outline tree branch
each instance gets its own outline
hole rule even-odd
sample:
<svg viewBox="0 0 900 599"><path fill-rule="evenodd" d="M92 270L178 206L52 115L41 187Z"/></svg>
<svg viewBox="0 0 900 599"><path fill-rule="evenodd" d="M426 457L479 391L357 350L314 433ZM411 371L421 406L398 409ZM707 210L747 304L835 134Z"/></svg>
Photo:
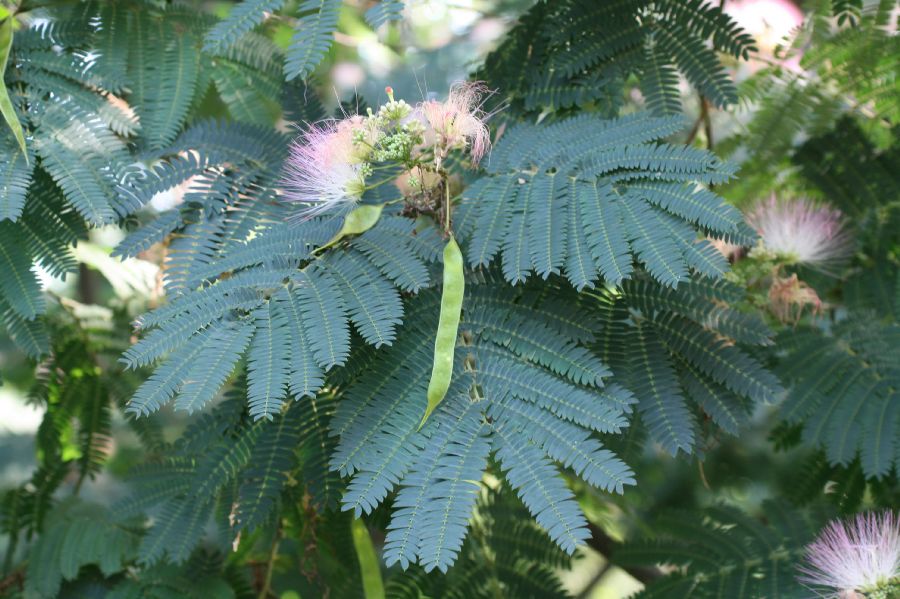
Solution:
<svg viewBox="0 0 900 599"><path fill-rule="evenodd" d="M281 531L279 526L275 533L266 564L264 577L262 587L258 595L259 599L267 599L271 593L271 584L275 561L278 555L278 550L281 538Z"/></svg>
<svg viewBox="0 0 900 599"><path fill-rule="evenodd" d="M21 591L24 587L25 575L24 567L20 566L4 578L0 580L0 596L5 596L5 593L14 589Z"/></svg>
<svg viewBox="0 0 900 599"><path fill-rule="evenodd" d="M611 562L615 563L613 557L618 543L606 534L602 528L593 523L589 523L589 529L591 533L591 537L587 540L587 544L593 549L602 555ZM663 572L657 568L626 566L618 566L623 570L640 582L646 584L651 582L664 576Z"/></svg>
<svg viewBox="0 0 900 599"><path fill-rule="evenodd" d="M595 588L602 580L608 572L613 566L612 562L607 560L603 565L588 583L577 596L576 599L587 599L592 596Z"/></svg>
<svg viewBox="0 0 900 599"><path fill-rule="evenodd" d="M696 138L702 125L705 135L708 149L712 150L714 145L713 138L713 132L710 111L710 103L702 94L699 98L700 102L700 113L691 128L685 142L686 145L691 145Z"/></svg>
<svg viewBox="0 0 900 599"><path fill-rule="evenodd" d="M706 138L708 150L712 151L714 145L713 132L711 118L710 103L705 97L701 97L701 115L704 125L704 130Z"/></svg>

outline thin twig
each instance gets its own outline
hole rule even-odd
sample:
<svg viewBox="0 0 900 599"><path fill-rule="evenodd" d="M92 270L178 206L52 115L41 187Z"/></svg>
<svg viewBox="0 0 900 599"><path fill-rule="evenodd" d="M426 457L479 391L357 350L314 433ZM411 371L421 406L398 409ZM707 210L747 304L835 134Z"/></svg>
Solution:
<svg viewBox="0 0 900 599"><path fill-rule="evenodd" d="M612 564L608 559L577 596L576 599L588 599L593 593L594 589L602 580L612 567Z"/></svg>
<svg viewBox="0 0 900 599"><path fill-rule="evenodd" d="M712 490L710 485L705 474L703 462L701 459L698 459L698 466L700 478L703 485L706 490L710 491Z"/></svg>
<svg viewBox="0 0 900 599"><path fill-rule="evenodd" d="M691 145L694 141L700 129L700 127L703 122L702 111L701 107L701 113L695 121L691 129L685 142L686 145Z"/></svg>
<svg viewBox="0 0 900 599"><path fill-rule="evenodd" d="M20 565L18 568L0 581L0 596L4 595L4 594L14 588L21 590L24 588L25 574L25 569L24 565Z"/></svg>
<svg viewBox="0 0 900 599"><path fill-rule="evenodd" d="M591 537L587 540L587 544L593 549L605 557L608 561L612 562L615 549L618 543L608 536L602 528L595 524L589 522L589 529L591 533ZM657 568L653 567L618 566L623 570L640 582L646 584L664 576L663 572Z"/></svg>
<svg viewBox="0 0 900 599"><path fill-rule="evenodd" d="M701 116L703 120L705 134L707 142L707 149L711 151L714 145L713 132L711 118L710 103L705 97L701 97Z"/></svg>
<svg viewBox="0 0 900 599"><path fill-rule="evenodd" d="M711 150L713 147L713 136L711 119L710 114L710 105L707 99L701 95L700 98L700 112L691 129L685 142L686 145L691 145L695 140L700 130L702 124L704 131L707 140L707 147Z"/></svg>
<svg viewBox="0 0 900 599"><path fill-rule="evenodd" d="M266 564L265 576L264 578L263 585L258 596L258 599L267 599L270 593L275 560L278 554L278 550L280 542L280 537L281 533L280 528L275 533Z"/></svg>
<svg viewBox="0 0 900 599"><path fill-rule="evenodd" d="M449 177L444 176L445 200L444 198L445 214L445 231L447 234L451 234L451 212L450 189Z"/></svg>

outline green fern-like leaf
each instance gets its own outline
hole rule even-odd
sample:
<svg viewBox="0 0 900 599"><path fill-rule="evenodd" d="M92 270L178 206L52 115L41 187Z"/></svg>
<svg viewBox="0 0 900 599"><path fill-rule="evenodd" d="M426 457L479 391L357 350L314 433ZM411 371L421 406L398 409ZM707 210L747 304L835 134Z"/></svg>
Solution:
<svg viewBox="0 0 900 599"><path fill-rule="evenodd" d="M394 341L396 334L396 327L401 323L403 311L399 293L378 272L372 272L374 266L353 250L348 252L330 257L326 262L328 271L337 282L347 302L348 313L352 322L363 337L376 348Z"/></svg>
<svg viewBox="0 0 900 599"><path fill-rule="evenodd" d="M248 358L248 399L251 415L257 418L262 417L270 418L279 411L286 396L290 369L290 345L291 341L286 316L270 302L254 311L256 330L250 346Z"/></svg>
<svg viewBox="0 0 900 599"><path fill-rule="evenodd" d="M294 361L290 369L289 389L295 397L314 396L316 392L324 383L324 371L313 357L312 348L307 336L306 330L302 324L303 320L298 296L287 289L281 289L273 298L275 311L281 315L280 319L286 321L291 344L290 348Z"/></svg>
<svg viewBox="0 0 900 599"><path fill-rule="evenodd" d="M372 27L376 29L386 22L400 20L403 18L404 0L381 0L365 12L365 21Z"/></svg>
<svg viewBox="0 0 900 599"><path fill-rule="evenodd" d="M44 311L45 307L40 285L35 274L32 270L31 257L25 252L27 245L19 228L13 223L9 221L0 221L0 299L4 300L19 317L27 320L31 320Z"/></svg>
<svg viewBox="0 0 900 599"><path fill-rule="evenodd" d="M348 321L342 296L335 281L325 273L316 271L308 272L295 291L304 319L305 338L309 340L313 355L320 366L327 370L333 366L343 364L347 358L350 343Z"/></svg>
<svg viewBox="0 0 900 599"><path fill-rule="evenodd" d="M446 571L458 553L467 528L477 486L472 484L485 468L487 454L493 446L512 482L538 521L565 550L571 551L586 536L585 521L550 460L557 460L600 488L619 491L635 481L626 465L590 438L590 430L613 432L628 425L623 416L635 399L615 384L600 388L609 371L581 346L555 331L570 331L578 338L592 338L592 334L553 312L524 299L504 285L474 280L467 285L468 299L460 327L468 344L457 347L456 369L447 400L419 431L424 404L437 297L427 290L406 308L408 324L394 345L364 371L373 373L346 388L331 429L340 437L331 468L353 476L343 500L344 508L369 513L397 483L402 487L386 544L386 560L407 565L416 563Z"/></svg>
<svg viewBox="0 0 900 599"><path fill-rule="evenodd" d="M641 400L639 407L652 436L668 451L674 455L680 450L690 454L693 448L695 424L679 387L675 371L666 356L664 348L655 335L654 327L648 323L638 323L631 335L623 339L630 347L629 381L636 394Z"/></svg>
<svg viewBox="0 0 900 599"><path fill-rule="evenodd" d="M213 512L216 493L234 479L243 468L249 463L261 431L266 421L261 421L241 431L232 439L216 439L203 458L188 467L185 478L189 482L184 493L173 492L170 483L164 483L169 496L162 504L158 519L140 543L140 563L148 565L156 563L165 556L173 562L180 563L186 561L196 544L203 536L205 527ZM164 469L165 477L171 475Z"/></svg>
<svg viewBox="0 0 900 599"><path fill-rule="evenodd" d="M301 438L302 406L294 405L287 412L275 417L272 421L264 424L259 433L259 438L250 457L248 467L240 476L239 506L237 520L239 529L251 530L264 523L277 504L280 495L296 462L294 451Z"/></svg>
<svg viewBox="0 0 900 599"><path fill-rule="evenodd" d="M176 399L176 408L192 412L201 408L212 399L232 372L241 354L245 350L253 332L252 324L245 322L230 324L221 324L212 328L195 360L185 378L184 383Z"/></svg>
<svg viewBox="0 0 900 599"><path fill-rule="evenodd" d="M477 405L457 396L442 405L435 417L444 423L422 448L427 455L411 471L405 480L410 484L400 489L385 544L385 560L390 565L399 562L404 569L416 562L419 554L426 556L427 568L446 567L458 553L472 509L472 504L442 492L457 485L466 485L451 469L438 490L433 483L441 469L477 467L476 478L484 466L476 461L479 455L483 461L489 451L489 445L483 437L481 419ZM460 490L472 498L478 487L472 484ZM448 450L455 441L461 450L460 454L450 454ZM459 426L465 432L465 436L455 437ZM433 520L434 527L427 527L425 520ZM420 537L427 533L427 541Z"/></svg>
<svg viewBox="0 0 900 599"><path fill-rule="evenodd" d="M664 564L678 567L675 573L652 582L637 597L683 598L685 592L714 597L750 598L755 597L787 598L802 595L802 586L795 577L793 563L804 553L804 545L813 537L815 530L810 518L780 503L766 502L763 507L769 526L763 525L759 520L732 507L717 505L700 512L666 514L654 525L655 539L629 543L616 551L616 562L625 566L647 566Z"/></svg>
<svg viewBox="0 0 900 599"><path fill-rule="evenodd" d="M31 320L26 319L8 306L5 301L0 300L0 321L4 326L8 335L18 347L33 359L38 359L50 352L50 340L48 331L43 322L37 319Z"/></svg>
<svg viewBox="0 0 900 599"><path fill-rule="evenodd" d="M895 440L900 421L896 398L897 364L886 356L896 355L900 335L897 324L877 324L870 316L856 316L836 326L831 336L810 330L790 337L786 335L780 339L791 356L782 362L780 372L790 384L784 415L789 421L803 423L803 440L811 444L824 446L828 460L831 464L847 465L860 454L864 473L870 477L884 477L900 457Z"/></svg>
<svg viewBox="0 0 900 599"><path fill-rule="evenodd" d="M16 148L14 139L9 134L4 134L0 141L0 184L0 221L5 220L17 221L25 206L26 193L31 182L33 169L28 163L34 161L33 154L30 159Z"/></svg>
<svg viewBox="0 0 900 599"><path fill-rule="evenodd" d="M200 75L200 64L199 41L190 29L177 23L177 19L163 19L147 15L147 19L139 17L132 22L128 64L132 70L130 77L133 88L131 100L140 119L146 142L149 147L155 149L163 147L174 140L181 128L196 91Z"/></svg>
<svg viewBox="0 0 900 599"><path fill-rule="evenodd" d="M207 52L216 53L232 45L243 35L247 33L262 22L266 14L279 10L284 6L286 0L244 0L232 9L228 16L210 29L206 34L204 40L203 50Z"/></svg>
<svg viewBox="0 0 900 599"><path fill-rule="evenodd" d="M743 292L731 283L695 278L672 289L653 282L644 276L625 283L621 292L604 292L595 307L604 326L602 335L597 335L594 347L615 373L640 401L638 407L653 439L673 454L680 450L690 453L693 443L695 423L687 402L693 401L726 431L734 433L748 419L753 403L772 401L782 393L779 381L756 360L735 342L756 345L770 345L771 332L761 320L734 310L728 305L742 300Z"/></svg>
<svg viewBox="0 0 900 599"><path fill-rule="evenodd" d="M659 114L677 113L681 111L676 68L705 96L720 108L735 103L738 95L715 52L724 52L745 61L756 48L754 41L723 9L702 0L647 2L643 0L625 0L613 2L592 2L588 0L562 0L553 4L537 3L510 33L504 43L488 57L479 76L500 89L511 102L513 111L537 115L543 110L572 106L587 106L609 115L616 114L629 77L636 76L645 95L647 107ZM546 66L526 67L521 56L528 56L529 64Z"/></svg>
<svg viewBox="0 0 900 599"><path fill-rule="evenodd" d="M507 432L501 426L493 429L501 444L497 454L510 484L518 493L523 502L537 521L566 552L571 553L588 537L587 522L578 507L571 492L566 488L554 467L535 447Z"/></svg>
<svg viewBox="0 0 900 599"><path fill-rule="evenodd" d="M676 69L668 60L668 54L663 52L652 37L648 37L644 50L645 64L644 75L641 82L647 109L658 115L668 115L680 113L682 109L680 95L678 87L678 78Z"/></svg>
<svg viewBox="0 0 900 599"><path fill-rule="evenodd" d="M48 598L57 596L63 580L75 580L82 566L96 565L104 576L113 576L123 571L127 563L136 557L140 532L135 523L120 522L107 510L98 505L69 501L58 509L48 523L48 529L31 548L29 556L29 568L26 581L26 591L36 597Z"/></svg>
<svg viewBox="0 0 900 599"><path fill-rule="evenodd" d="M287 51L284 71L287 81L298 77L305 78L314 70L331 46L332 40L332 32L337 28L339 8L341 4L339 0L305 0L298 10L305 16L299 20Z"/></svg>
<svg viewBox="0 0 900 599"><path fill-rule="evenodd" d="M728 265L706 245L694 243L697 232L692 223L722 234L737 234L742 223L741 215L708 190L696 188L696 182L725 182L734 170L708 153L694 149L648 143L676 128L678 120L640 115L609 121L587 116L574 117L549 126L521 125L506 133L492 155L489 178L479 180L463 195L461 235L468 243L468 259L472 265L487 265L499 251L505 278L511 282L523 282L532 270L544 278L562 271L577 288L593 286L600 277L615 285L630 276L633 269L631 255L635 254L657 280L672 286L687 278L691 269L709 276L721 276Z"/></svg>

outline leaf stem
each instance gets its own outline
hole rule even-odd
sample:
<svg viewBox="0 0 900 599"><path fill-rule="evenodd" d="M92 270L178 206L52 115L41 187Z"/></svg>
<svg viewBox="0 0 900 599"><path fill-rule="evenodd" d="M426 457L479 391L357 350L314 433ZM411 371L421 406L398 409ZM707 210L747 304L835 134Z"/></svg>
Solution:
<svg viewBox="0 0 900 599"><path fill-rule="evenodd" d="M450 234L451 218L451 210L450 197L449 180L445 175L444 179L445 197L445 223L444 225L446 234Z"/></svg>
<svg viewBox="0 0 900 599"><path fill-rule="evenodd" d="M263 585L258 596L258 599L267 599L271 590L271 585L274 568L274 563L277 556L281 538L280 526L278 531L276 529L266 564L266 570Z"/></svg>
<svg viewBox="0 0 900 599"><path fill-rule="evenodd" d="M615 549L619 544L606 534L602 528L590 521L588 527L592 535L585 541L593 549L602 555L608 560L614 562L613 554ZM664 576L664 573L658 568L652 567L630 566L619 566L633 578L645 584Z"/></svg>

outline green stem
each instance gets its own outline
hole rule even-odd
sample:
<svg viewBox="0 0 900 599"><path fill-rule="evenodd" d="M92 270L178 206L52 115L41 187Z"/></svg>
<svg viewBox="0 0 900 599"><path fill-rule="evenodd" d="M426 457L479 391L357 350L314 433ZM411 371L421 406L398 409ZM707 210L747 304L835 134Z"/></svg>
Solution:
<svg viewBox="0 0 900 599"><path fill-rule="evenodd" d="M257 599L267 599L270 593L275 561L278 554L278 550L280 542L280 530L275 532L275 533L266 565L265 577L263 584Z"/></svg>
<svg viewBox="0 0 900 599"><path fill-rule="evenodd" d="M73 494L72 492L73 497L77 497L79 494L87 473L87 469L83 468L80 473L76 483L73 489Z"/></svg>
<svg viewBox="0 0 900 599"><path fill-rule="evenodd" d="M451 207L450 198L449 179L446 177L444 177L445 197L445 232L449 235L451 232Z"/></svg>
<svg viewBox="0 0 900 599"><path fill-rule="evenodd" d="M365 188L367 190L371 190L376 188L383 184L391 182L397 179L394 177L390 177L377 182L370 185L366 185Z"/></svg>
<svg viewBox="0 0 900 599"><path fill-rule="evenodd" d="M5 575L9 574L12 567L12 563L18 543L18 530L14 529L11 533L9 542L6 550L6 554L3 563L2 569L0 572Z"/></svg>
<svg viewBox="0 0 900 599"><path fill-rule="evenodd" d="M384 171L389 170L396 169L396 165L391 163L392 164L376 165L370 165L373 172L378 171Z"/></svg>
<svg viewBox="0 0 900 599"><path fill-rule="evenodd" d="M353 541L359 563L365 599L385 599L385 594L380 567L372 541L367 528L362 519L354 518L351 523Z"/></svg>

